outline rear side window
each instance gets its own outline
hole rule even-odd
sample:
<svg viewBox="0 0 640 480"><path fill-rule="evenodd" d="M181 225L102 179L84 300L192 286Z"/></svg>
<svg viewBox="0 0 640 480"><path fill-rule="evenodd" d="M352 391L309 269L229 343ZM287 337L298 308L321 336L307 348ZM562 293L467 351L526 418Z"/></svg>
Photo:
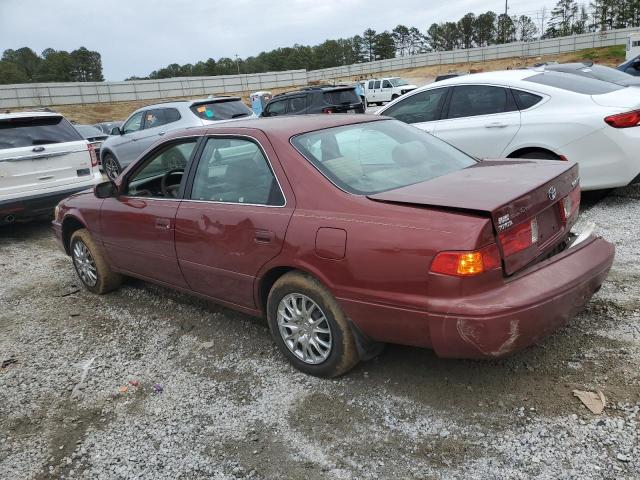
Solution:
<svg viewBox="0 0 640 480"><path fill-rule="evenodd" d="M368 84L368 89L373 89L374 87L374 81L369 81Z"/></svg>
<svg viewBox="0 0 640 480"><path fill-rule="evenodd" d="M286 100L280 100L269 103L266 109L267 116L273 116L282 115L286 113Z"/></svg>
<svg viewBox="0 0 640 480"><path fill-rule="evenodd" d="M545 85L576 93L590 95L594 95L610 93L625 88L622 86L588 77L562 73L556 72L544 72L524 79L524 81Z"/></svg>
<svg viewBox="0 0 640 480"><path fill-rule="evenodd" d="M459 118L500 113L517 110L511 95L507 89L500 87L480 85L455 86L452 94L448 112L448 118Z"/></svg>
<svg viewBox="0 0 640 480"><path fill-rule="evenodd" d="M437 89L427 90L407 97L392 106L382 113L383 115L395 118L406 123L415 123L439 120L443 101L446 95L446 88L439 88Z"/></svg>
<svg viewBox="0 0 640 480"><path fill-rule="evenodd" d="M192 106L191 109L194 114L200 118L206 120L224 120L243 117L252 115L252 111L241 101L236 99L231 100L215 101L208 103L200 103Z"/></svg>
<svg viewBox="0 0 640 480"><path fill-rule="evenodd" d="M302 96L304 97L294 97L289 99L289 110L288 108L289 113L293 113L300 112L306 108L306 97Z"/></svg>
<svg viewBox="0 0 640 480"><path fill-rule="evenodd" d="M356 93L354 87L349 89L336 90L328 91L323 93L324 102L331 105L345 105L357 103L360 103L360 98Z"/></svg>
<svg viewBox="0 0 640 480"><path fill-rule="evenodd" d="M170 108L165 108L161 109L155 109L147 111L145 115L145 129L153 128L157 127L178 121L181 118L179 113L176 109Z"/></svg>
<svg viewBox="0 0 640 480"><path fill-rule="evenodd" d="M524 110L529 108L535 105L541 101L543 97L531 93L518 90L512 89L517 105L520 110Z"/></svg>
<svg viewBox="0 0 640 480"><path fill-rule="evenodd" d="M0 149L4 149L26 147L60 143L84 140L80 134L67 120L62 117L32 117L28 118L16 118L4 120L0 120Z"/></svg>

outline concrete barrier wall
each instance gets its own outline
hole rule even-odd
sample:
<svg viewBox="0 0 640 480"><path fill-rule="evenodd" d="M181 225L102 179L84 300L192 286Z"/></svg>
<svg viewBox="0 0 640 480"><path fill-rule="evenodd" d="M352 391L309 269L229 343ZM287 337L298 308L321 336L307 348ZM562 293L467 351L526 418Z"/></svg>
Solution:
<svg viewBox="0 0 640 480"><path fill-rule="evenodd" d="M412 56L398 57L391 59L311 71L307 72L308 81L318 81L349 77L355 77L408 68L459 63L477 62L496 59L518 57L533 57L571 52L591 48L626 44L628 34L635 32L640 32L640 28L629 28L592 33L528 42L516 42L507 44L439 52L433 52Z"/></svg>
<svg viewBox="0 0 640 480"><path fill-rule="evenodd" d="M0 108L31 107L73 104L87 104L109 102L163 99L182 96L199 97L218 94L295 86L307 85L307 70L293 70L288 71L240 75L172 78L168 79L113 82L50 83L0 85Z"/></svg>
<svg viewBox="0 0 640 480"><path fill-rule="evenodd" d="M640 32L640 28L629 28L528 42L517 42L508 44L440 52L434 52L312 71L298 70L239 75L176 78L156 80L143 80L116 82L55 83L0 85L0 109L7 108L145 100L158 100L181 96L197 97L218 94L307 85L311 81L333 80L338 78L366 76L382 72L425 66L473 62L512 57L535 57L576 51L589 48L626 44L628 35L633 32Z"/></svg>

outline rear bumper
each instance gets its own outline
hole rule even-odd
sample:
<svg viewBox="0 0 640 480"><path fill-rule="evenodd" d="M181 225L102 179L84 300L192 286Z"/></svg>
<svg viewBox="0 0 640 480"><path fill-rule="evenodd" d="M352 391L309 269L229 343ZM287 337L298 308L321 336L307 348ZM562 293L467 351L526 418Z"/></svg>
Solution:
<svg viewBox="0 0 640 480"><path fill-rule="evenodd" d="M22 197L5 200L0 200L0 225L12 223L11 221L49 215L53 212L54 207L63 199L71 195L91 188L93 185L84 185L79 187L51 192L35 194Z"/></svg>
<svg viewBox="0 0 640 480"><path fill-rule="evenodd" d="M534 266L495 289L468 297L446 298L430 298L430 311L368 304L346 300L340 301L346 312L364 333L375 340L433 348L439 357L460 358L496 358L511 354L535 343L567 323L570 318L581 310L605 280L614 258L614 246L602 238L592 237L580 244Z"/></svg>

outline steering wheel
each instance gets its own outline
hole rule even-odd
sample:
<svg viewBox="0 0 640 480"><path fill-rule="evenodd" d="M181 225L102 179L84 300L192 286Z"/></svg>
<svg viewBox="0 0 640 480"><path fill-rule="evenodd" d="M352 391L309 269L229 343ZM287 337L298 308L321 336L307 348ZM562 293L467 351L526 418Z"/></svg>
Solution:
<svg viewBox="0 0 640 480"><path fill-rule="evenodd" d="M164 197L168 197L177 198L177 192L180 186L180 181L178 184L168 185L168 181L169 177L175 174L184 175L184 168L179 168L177 169L173 169L168 171L162 176L161 181L161 190Z"/></svg>

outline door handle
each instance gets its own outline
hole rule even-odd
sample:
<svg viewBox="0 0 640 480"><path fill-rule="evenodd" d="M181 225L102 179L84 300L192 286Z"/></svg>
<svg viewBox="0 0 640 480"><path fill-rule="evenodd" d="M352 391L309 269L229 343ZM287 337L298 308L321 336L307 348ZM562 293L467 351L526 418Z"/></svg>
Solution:
<svg viewBox="0 0 640 480"><path fill-rule="evenodd" d="M507 127L507 124L500 122L494 122L486 124L485 123L485 127L488 128L503 128Z"/></svg>
<svg viewBox="0 0 640 480"><path fill-rule="evenodd" d="M170 219L164 218L156 218L155 222L155 226L157 229L164 230L169 230L171 227L171 223Z"/></svg>
<svg viewBox="0 0 640 480"><path fill-rule="evenodd" d="M255 242L260 243L269 243L273 240L274 236L274 233L270 231L266 230L255 230L254 234L254 238Z"/></svg>
<svg viewBox="0 0 640 480"><path fill-rule="evenodd" d="M135 138L130 139L135 142L138 141L138 138L137 138L133 137Z"/></svg>
<svg viewBox="0 0 640 480"><path fill-rule="evenodd" d="M159 132L158 135L161 136L165 135L166 132L162 131L164 132Z"/></svg>

